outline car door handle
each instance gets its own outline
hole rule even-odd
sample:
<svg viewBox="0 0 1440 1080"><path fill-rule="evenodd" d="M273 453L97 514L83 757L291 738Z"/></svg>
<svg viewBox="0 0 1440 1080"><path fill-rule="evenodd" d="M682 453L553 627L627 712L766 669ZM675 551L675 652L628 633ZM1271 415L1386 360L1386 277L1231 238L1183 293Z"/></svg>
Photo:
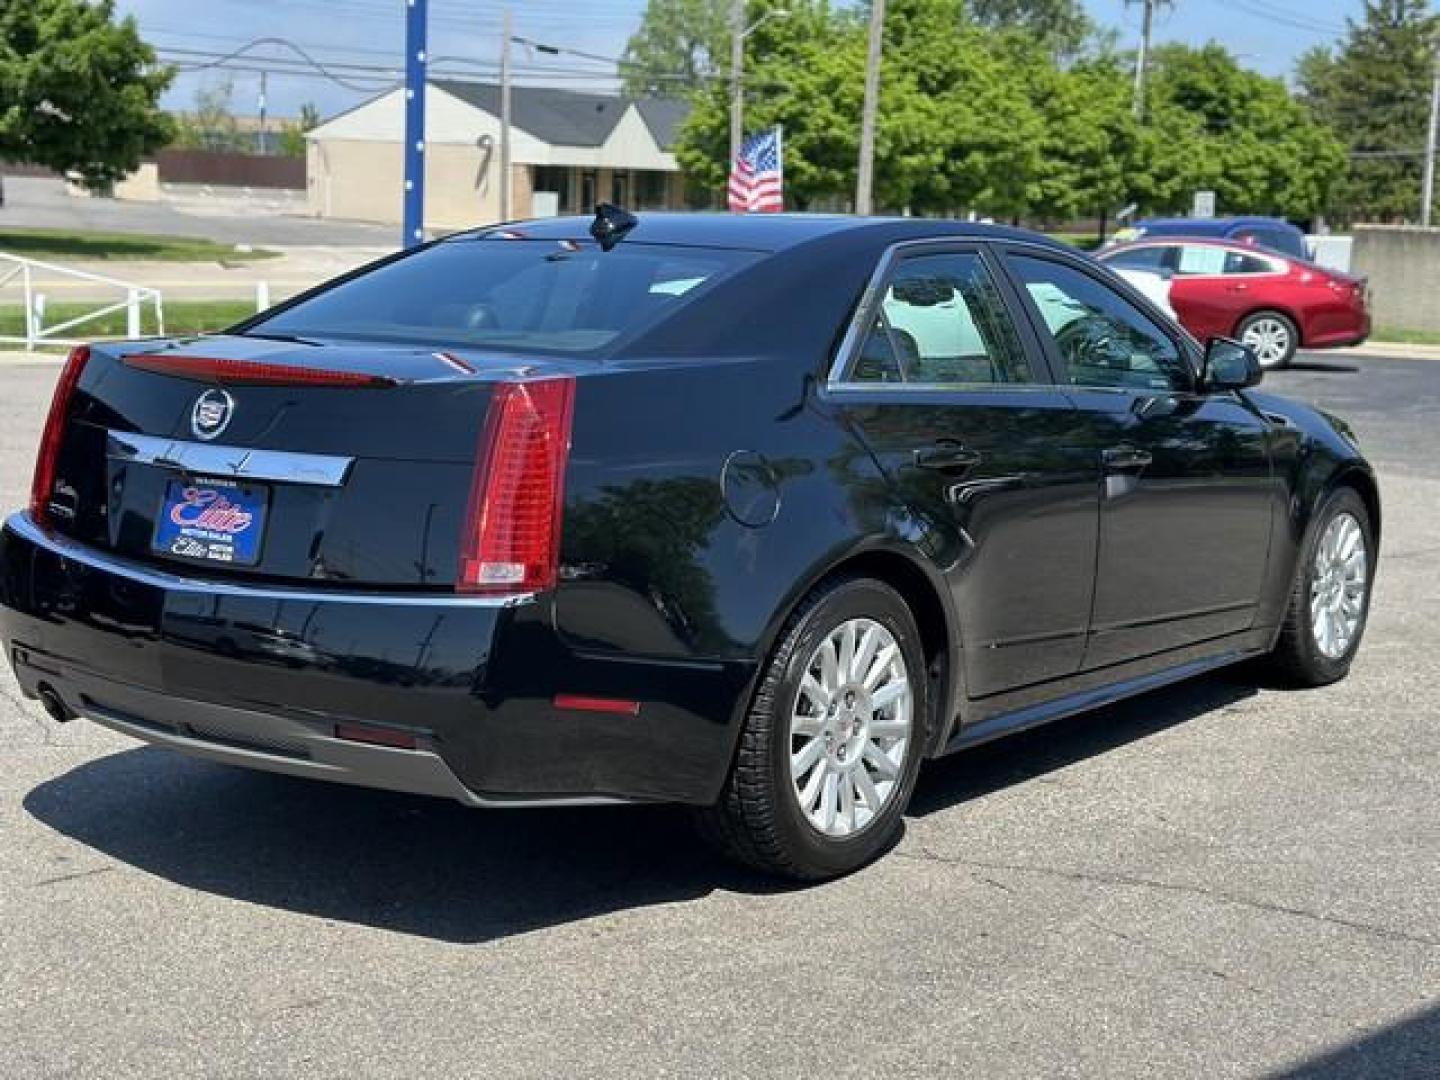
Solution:
<svg viewBox="0 0 1440 1080"><path fill-rule="evenodd" d="M982 454L959 443L941 442L931 446L913 450L913 462L917 467L941 471L949 471L973 468L983 460Z"/></svg>
<svg viewBox="0 0 1440 1080"><path fill-rule="evenodd" d="M1105 468L1110 471L1125 471L1143 469L1153 462L1152 452L1128 445L1123 445L1118 447L1108 448L1102 451L1102 461Z"/></svg>

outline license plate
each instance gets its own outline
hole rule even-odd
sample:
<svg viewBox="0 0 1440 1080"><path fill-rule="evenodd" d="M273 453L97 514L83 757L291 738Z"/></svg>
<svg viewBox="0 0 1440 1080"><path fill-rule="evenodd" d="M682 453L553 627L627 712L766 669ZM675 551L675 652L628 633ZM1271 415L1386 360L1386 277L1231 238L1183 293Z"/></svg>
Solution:
<svg viewBox="0 0 1440 1080"><path fill-rule="evenodd" d="M242 485L229 480L188 479L168 481L152 544L154 550L169 555L206 562L234 565L253 565L259 560L269 491L262 486Z"/></svg>

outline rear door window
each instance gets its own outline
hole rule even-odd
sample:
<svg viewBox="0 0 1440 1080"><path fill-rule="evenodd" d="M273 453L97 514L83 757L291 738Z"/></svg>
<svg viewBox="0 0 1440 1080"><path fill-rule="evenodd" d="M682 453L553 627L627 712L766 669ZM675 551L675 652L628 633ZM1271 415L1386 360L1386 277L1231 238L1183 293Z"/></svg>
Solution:
<svg viewBox="0 0 1440 1080"><path fill-rule="evenodd" d="M902 382L914 385L995 384L1034 382L1033 373L1019 337L994 280L980 255L972 252L915 255L902 262L890 278L869 333L841 379L850 382Z"/></svg>

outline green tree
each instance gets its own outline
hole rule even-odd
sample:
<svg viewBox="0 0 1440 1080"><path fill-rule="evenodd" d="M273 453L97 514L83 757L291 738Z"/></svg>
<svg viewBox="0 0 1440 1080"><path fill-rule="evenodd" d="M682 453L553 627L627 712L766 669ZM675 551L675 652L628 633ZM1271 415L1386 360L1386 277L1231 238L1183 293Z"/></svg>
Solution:
<svg viewBox="0 0 1440 1080"><path fill-rule="evenodd" d="M1223 47L1213 44L1198 49L1172 44L1155 50L1147 94L1147 111L1133 187L1143 206L1153 210L1179 210L1188 206L1195 189L1213 189L1223 212L1270 214L1302 220L1321 212L1345 166L1345 150L1328 127L1316 122L1304 105L1293 97L1282 81L1242 68Z"/></svg>
<svg viewBox="0 0 1440 1080"><path fill-rule="evenodd" d="M796 0L785 4L789 17L769 20L746 40L746 100L745 127L748 134L779 124L783 127L786 199L789 206L805 210L821 199L844 198L853 189L865 58L864 30L853 13L833 11L824 0ZM720 198L728 174L729 86L713 81L698 91L674 153L694 185Z"/></svg>
<svg viewBox="0 0 1440 1080"><path fill-rule="evenodd" d="M240 130L238 121L233 109L234 85L232 78L227 77L196 89L192 109L178 117L175 145L183 149L196 149L214 151L241 151L249 147Z"/></svg>
<svg viewBox="0 0 1440 1080"><path fill-rule="evenodd" d="M164 146L172 138L173 126L157 105L174 72L157 65L154 51L140 38L133 17L115 22L112 0L3 0L0 4L0 159L29 163L78 174L86 186L102 191L138 166L142 157Z"/></svg>
<svg viewBox="0 0 1440 1080"><path fill-rule="evenodd" d="M1134 176L1141 163L1142 132L1133 114L1129 68L1111 55L1082 61L1063 71L1054 69L1036 74L1028 84L1045 123L1040 163L1026 196L1032 212L1055 222L1093 215L1103 220L1134 196ZM1159 146L1146 146L1148 153L1158 152Z"/></svg>
<svg viewBox="0 0 1440 1080"><path fill-rule="evenodd" d="M1440 17L1432 13L1428 0L1367 0L1362 19L1349 21L1348 32L1337 52L1319 48L1306 54L1298 64L1297 79L1303 98L1316 119L1334 129L1351 155L1348 167L1329 197L1327 211L1340 220L1393 220L1418 217L1423 159L1435 49L1440 45Z"/></svg>
<svg viewBox="0 0 1440 1080"><path fill-rule="evenodd" d="M648 0L640 27L629 39L624 54L623 81L625 90L632 95L678 96L701 87L708 77L727 70L730 44L729 0Z"/></svg>
<svg viewBox="0 0 1440 1080"><path fill-rule="evenodd" d="M313 103L306 102L301 105L299 116L296 120L285 125L280 136L280 151L282 155L294 157L303 157L306 152L305 134L319 125L320 119L318 110Z"/></svg>
<svg viewBox="0 0 1440 1080"><path fill-rule="evenodd" d="M1097 27L1087 14L1079 0L969 0L966 6L970 17L979 26L994 29L1013 29L1028 35L1042 48L1055 57L1074 57L1081 53L1096 35Z"/></svg>

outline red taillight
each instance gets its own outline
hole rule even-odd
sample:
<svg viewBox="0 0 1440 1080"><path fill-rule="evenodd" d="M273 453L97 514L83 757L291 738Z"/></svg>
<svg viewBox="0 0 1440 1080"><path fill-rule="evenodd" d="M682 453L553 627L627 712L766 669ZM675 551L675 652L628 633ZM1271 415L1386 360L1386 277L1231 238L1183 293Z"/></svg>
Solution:
<svg viewBox="0 0 1440 1080"><path fill-rule="evenodd" d="M201 357L168 353L128 355L122 361L129 367L161 374L202 381L244 385L276 386L285 385L323 387L385 387L397 385L397 380L387 375L223 358Z"/></svg>
<svg viewBox="0 0 1440 1080"><path fill-rule="evenodd" d="M44 427L33 476L30 504L30 516L38 525L49 525L49 504L56 477L56 468L60 447L63 440L72 397L90 356L89 347L82 346L72 349L56 384L49 413Z"/></svg>
<svg viewBox="0 0 1440 1080"><path fill-rule="evenodd" d="M457 589L474 593L504 593L537 591L554 585L557 574L564 474L569 451L575 382L569 377L496 384L483 432L461 542Z"/></svg>

